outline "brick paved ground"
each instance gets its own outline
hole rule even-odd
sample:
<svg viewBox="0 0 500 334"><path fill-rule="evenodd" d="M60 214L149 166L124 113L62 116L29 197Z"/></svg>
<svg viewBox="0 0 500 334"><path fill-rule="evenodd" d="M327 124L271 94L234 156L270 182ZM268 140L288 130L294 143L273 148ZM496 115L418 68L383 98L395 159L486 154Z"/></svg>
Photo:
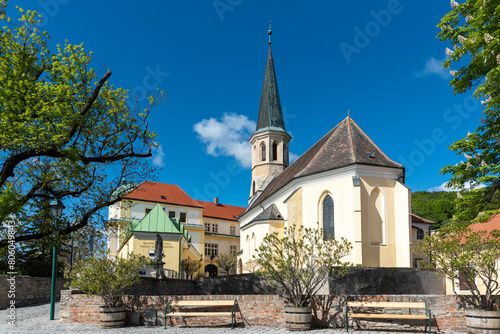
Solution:
<svg viewBox="0 0 500 334"><path fill-rule="evenodd" d="M244 327L238 326L234 331L227 327L212 328L192 327L189 328L169 327L165 329L161 327L127 327L116 329L101 329L98 325L80 324L73 323L63 324L59 322L59 302L56 305L56 320L50 321L49 316L50 304L43 304L32 306L28 306L16 309L16 326L8 325L7 310L0 310L0 333L7 334L36 333L46 334L65 333L73 333L96 334L102 333L109 334L121 333L134 334L166 333L169 334L212 334L216 333L235 334L274 334L297 333L322 334L325 333L345 333L345 330L339 329L315 329L305 332L291 332L284 329L265 327ZM422 331L406 332L400 332L366 331L362 330L352 332L355 334L383 334L406 333L423 333Z"/></svg>

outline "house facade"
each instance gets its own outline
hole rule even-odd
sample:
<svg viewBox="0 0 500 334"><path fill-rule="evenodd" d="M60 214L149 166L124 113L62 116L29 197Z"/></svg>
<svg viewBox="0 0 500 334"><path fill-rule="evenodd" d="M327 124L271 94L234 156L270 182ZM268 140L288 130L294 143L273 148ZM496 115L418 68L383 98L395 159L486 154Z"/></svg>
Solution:
<svg viewBox="0 0 500 334"><path fill-rule="evenodd" d="M172 273L173 277L184 277L181 266L181 261L188 258L200 261L202 265L196 276L221 274L216 262L221 253L229 253L236 254L239 250L239 224L236 217L243 212L244 208L221 203L216 198L213 202L197 201L193 199L177 185L146 181L124 196L123 200L109 207L109 220L113 222L114 227L109 230L108 243L108 249L111 257L126 257L132 253L152 259L157 232L162 237L165 267L167 273Z"/></svg>
<svg viewBox="0 0 500 334"><path fill-rule="evenodd" d="M270 41L269 46L263 86L256 130L249 140L252 146L252 176L248 206L239 219L241 231L239 261L240 272L246 272L245 264L250 263L267 233L282 232L283 228L291 224L322 228L325 236L344 237L353 243L353 252L344 260L365 266L410 267L412 262L410 253L411 243L411 217L410 190L405 184L405 170L402 165L390 159L349 116L336 125L315 144L294 162L289 165L289 144L291 137L285 128Z"/></svg>
<svg viewBox="0 0 500 334"><path fill-rule="evenodd" d="M431 235L431 227L434 223L434 222L414 214L411 214L412 233L411 237L412 247L411 255L412 259L412 266L415 268L420 268L422 260L428 260L423 253L414 252L414 248L427 236Z"/></svg>

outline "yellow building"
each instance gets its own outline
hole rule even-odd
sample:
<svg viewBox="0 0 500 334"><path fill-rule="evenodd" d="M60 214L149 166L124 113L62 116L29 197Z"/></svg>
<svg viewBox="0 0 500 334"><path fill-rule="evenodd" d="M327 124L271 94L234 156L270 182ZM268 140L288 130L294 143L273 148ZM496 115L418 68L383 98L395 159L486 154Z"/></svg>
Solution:
<svg viewBox="0 0 500 334"><path fill-rule="evenodd" d="M109 207L109 219L116 222L117 227L110 229L108 239L108 248L111 256L125 257L132 252L152 259L154 252L154 246L157 232L162 236L163 242L165 267L167 276L185 278L180 263L183 259L194 259L201 262L202 266L196 276L221 274L216 262L220 255L224 253L236 254L239 250L239 224L236 217L243 212L244 208L220 203L216 198L214 202L196 201L188 195L177 185L146 181L125 196L123 200Z"/></svg>
<svg viewBox="0 0 500 334"><path fill-rule="evenodd" d="M349 116L339 123L293 163L289 166L289 144L291 137L285 129L270 42L256 130L249 140L252 146L252 176L248 206L239 219L241 228L239 261L240 271L252 258L267 233L278 231L291 224L315 227L319 224L325 235L344 237L352 242L353 252L344 260L365 266L411 267L411 219L410 191L405 185L405 168L388 157L382 151Z"/></svg>

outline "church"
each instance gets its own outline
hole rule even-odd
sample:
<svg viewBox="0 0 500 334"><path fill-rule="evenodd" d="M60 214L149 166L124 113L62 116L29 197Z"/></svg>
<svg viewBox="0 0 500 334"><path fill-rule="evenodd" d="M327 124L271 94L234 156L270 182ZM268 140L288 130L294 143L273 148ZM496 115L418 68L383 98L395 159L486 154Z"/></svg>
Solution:
<svg viewBox="0 0 500 334"><path fill-rule="evenodd" d="M294 162L289 165L289 144L291 137L285 127L271 48L270 39L257 124L256 129L250 138L252 157L252 174L248 206L238 219L240 224L240 250L238 254L238 273L248 272L253 262L253 257L266 234L283 231L284 227L294 224L306 227L321 227L325 236L344 237L352 243L353 248L351 254L343 260L359 265L373 267L411 267L411 191L405 184L405 167L390 159L369 137L349 115L344 119Z"/></svg>

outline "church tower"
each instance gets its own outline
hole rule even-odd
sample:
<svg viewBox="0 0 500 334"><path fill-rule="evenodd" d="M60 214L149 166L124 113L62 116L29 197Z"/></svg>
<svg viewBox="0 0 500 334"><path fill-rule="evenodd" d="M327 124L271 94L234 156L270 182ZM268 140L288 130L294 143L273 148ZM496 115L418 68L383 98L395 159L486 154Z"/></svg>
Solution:
<svg viewBox="0 0 500 334"><path fill-rule="evenodd" d="M252 181L249 200L249 203L261 193L269 183L289 165L289 144L291 137L286 131L280 101L271 48L271 25L268 32L269 38L269 45L264 80L256 130L252 135L249 140L252 146Z"/></svg>

